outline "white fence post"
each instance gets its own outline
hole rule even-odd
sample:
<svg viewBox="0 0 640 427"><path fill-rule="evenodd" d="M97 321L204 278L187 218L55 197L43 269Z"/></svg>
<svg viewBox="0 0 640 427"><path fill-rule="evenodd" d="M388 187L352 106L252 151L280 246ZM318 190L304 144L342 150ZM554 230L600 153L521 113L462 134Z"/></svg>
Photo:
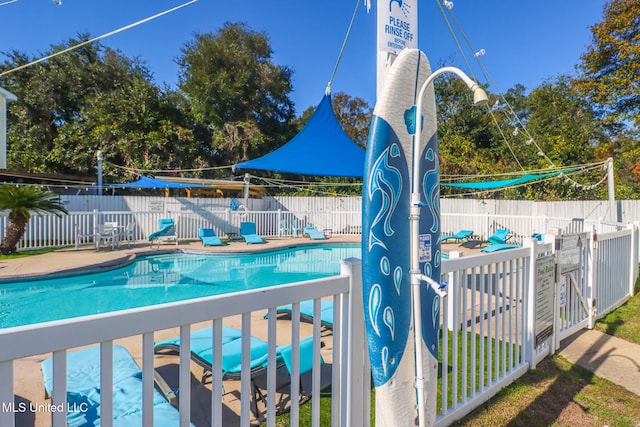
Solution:
<svg viewBox="0 0 640 427"><path fill-rule="evenodd" d="M526 300L526 347L526 357L528 357L529 365L529 369L535 369L536 365L536 360L535 331L536 309L536 292L537 270L536 266L537 254L537 241L534 239L525 239L525 246L530 247L529 278L527 285Z"/></svg>
<svg viewBox="0 0 640 427"><path fill-rule="evenodd" d="M346 401L342 409L346 414L346 425L368 427L370 418L371 374L364 322L364 310L363 305L361 260L354 258L349 258L341 261L341 275L346 275L350 277L350 285L348 319L343 319L348 335L348 347L346 351L348 356L347 377L347 383L341 386L346 390Z"/></svg>
<svg viewBox="0 0 640 427"><path fill-rule="evenodd" d="M587 282L589 290L589 295L587 299L589 319L588 325L588 329L593 329L596 320L597 310L597 289L598 285L597 280L597 266L596 264L598 247L597 236L594 226L592 224L589 233L589 247L587 253L588 261L588 275Z"/></svg>
<svg viewBox="0 0 640 427"><path fill-rule="evenodd" d="M633 296L635 288L635 282L638 269L637 258L637 252L638 238L637 231L638 229L637 224L629 223L626 227L631 230L630 266L629 277L629 296Z"/></svg>
<svg viewBox="0 0 640 427"><path fill-rule="evenodd" d="M448 275L448 294L446 299L446 303L448 308L447 313L447 318L448 330L453 331L460 331L461 329L460 303L461 297L461 293L466 291L465 289L461 289L462 286L466 286L466 281L463 277L462 282L455 280L454 274L458 274L455 272L450 272ZM456 259L462 257L463 253L459 251L449 251L449 259Z"/></svg>

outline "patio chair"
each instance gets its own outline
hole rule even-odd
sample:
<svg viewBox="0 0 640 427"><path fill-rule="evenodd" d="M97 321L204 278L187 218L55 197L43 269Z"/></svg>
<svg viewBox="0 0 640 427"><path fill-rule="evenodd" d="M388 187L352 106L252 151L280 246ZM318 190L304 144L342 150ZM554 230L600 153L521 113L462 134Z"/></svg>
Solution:
<svg viewBox="0 0 640 427"><path fill-rule="evenodd" d="M257 409L257 401L266 402L266 398L260 389L266 382L269 343L251 335L250 340L250 356L251 406L255 416L259 418L260 414ZM221 368L223 380L241 380L242 351L242 334L241 330L227 326L222 326L222 359ZM213 331L211 326L191 332L191 359L204 369L201 380L203 385L212 374L213 348L212 349ZM276 377L281 380L277 388L290 383L291 349L291 345L276 346ZM300 340L300 375L312 370L311 362L313 354L313 337L311 336ZM155 343L154 353L159 354L180 354L180 336ZM310 390L301 390L301 393L310 393Z"/></svg>
<svg viewBox="0 0 640 427"><path fill-rule="evenodd" d="M287 220L283 219L280 220L280 224L279 235L280 237L289 236L291 231L290 230L287 224Z"/></svg>
<svg viewBox="0 0 640 427"><path fill-rule="evenodd" d="M123 229L120 235L120 241L125 241L127 242L127 246L130 247L132 239L133 241L135 237L135 223L136 222L132 221L128 223L127 223L126 227Z"/></svg>
<svg viewBox="0 0 640 427"><path fill-rule="evenodd" d="M202 240L203 246L219 246L223 244L220 238L216 236L214 230L210 228L199 228L198 233L198 237Z"/></svg>
<svg viewBox="0 0 640 427"><path fill-rule="evenodd" d="M326 238L325 234L321 232L314 226L308 226L304 228L303 234L304 234L308 235L311 240L322 240L326 239Z"/></svg>
<svg viewBox="0 0 640 427"><path fill-rule="evenodd" d="M105 223L103 224L99 224L96 228L94 237L96 246L96 250L100 250L103 243L108 244L110 243L113 250L117 244L117 223Z"/></svg>
<svg viewBox="0 0 640 427"><path fill-rule="evenodd" d="M333 330L333 302L328 300L321 300L320 318L321 326L329 330ZM308 300L300 302L300 320L307 323L313 323L314 317L314 300ZM278 318L285 319L291 319L292 313L292 304L277 307L276 312ZM268 318L268 311L264 316L265 319Z"/></svg>
<svg viewBox="0 0 640 427"><path fill-rule="evenodd" d="M66 383L68 408L75 409L67 412L67 421L69 426L100 425L100 395L101 377L100 346L67 353L67 366ZM113 413L114 425L142 425L142 371L126 348L114 344L113 349ZM156 386L153 396L154 426L174 427L180 424L179 412L172 404L177 405L177 398L163 379L154 370ZM47 358L41 365L46 395L50 396L53 391L53 358Z"/></svg>
<svg viewBox="0 0 640 427"><path fill-rule="evenodd" d="M148 238L150 245L153 245L153 241L156 240L159 248L161 242L166 241L171 241L175 242L175 245L178 245L178 240L175 226L176 226L174 219L170 218L163 218L158 220L158 230L150 234Z"/></svg>
<svg viewBox="0 0 640 427"><path fill-rule="evenodd" d="M79 249L80 245L91 240L91 243L95 243L92 240L96 239L96 235L95 231L90 233L85 233L81 232L80 226L77 224L74 225L75 237L75 249Z"/></svg>
<svg viewBox="0 0 640 427"><path fill-rule="evenodd" d="M473 231L471 230L462 229L456 233L448 236L444 236L441 238L441 242L444 242L448 240L454 240L457 242L470 238L473 234Z"/></svg>
<svg viewBox="0 0 640 427"><path fill-rule="evenodd" d="M301 229L298 225L298 221L297 218L293 217L291 221L291 228L292 236L297 237L299 233L300 234L302 230Z"/></svg>
<svg viewBox="0 0 640 427"><path fill-rule="evenodd" d="M240 233L243 238L247 244L264 243L264 241L261 236L258 235L256 231L256 226L255 222L240 222Z"/></svg>

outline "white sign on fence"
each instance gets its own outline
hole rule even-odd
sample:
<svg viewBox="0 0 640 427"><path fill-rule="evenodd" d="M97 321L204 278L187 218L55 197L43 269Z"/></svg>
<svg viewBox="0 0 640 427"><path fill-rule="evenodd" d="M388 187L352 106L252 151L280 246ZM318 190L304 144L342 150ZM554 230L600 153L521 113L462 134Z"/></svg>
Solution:
<svg viewBox="0 0 640 427"><path fill-rule="evenodd" d="M154 212L164 212L164 201L158 200L149 200L148 205L148 207L149 211Z"/></svg>
<svg viewBox="0 0 640 427"><path fill-rule="evenodd" d="M579 234L574 234L570 235L563 235L561 239L561 244L559 254L560 274L564 274L578 270L580 263L580 253L583 245Z"/></svg>
<svg viewBox="0 0 640 427"><path fill-rule="evenodd" d="M538 346L553 335L554 295L555 273L555 257L552 255L537 259L536 264L537 271L535 311L535 346Z"/></svg>

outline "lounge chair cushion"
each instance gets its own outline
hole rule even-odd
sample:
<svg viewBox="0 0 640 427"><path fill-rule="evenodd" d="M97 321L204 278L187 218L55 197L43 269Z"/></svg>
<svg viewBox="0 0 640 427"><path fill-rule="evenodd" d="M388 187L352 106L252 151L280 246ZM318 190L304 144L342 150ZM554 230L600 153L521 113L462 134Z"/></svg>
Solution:
<svg viewBox="0 0 640 427"><path fill-rule="evenodd" d="M218 246L223 244L220 238L216 236L214 230L210 228L199 228L198 233L199 238L203 241L203 246Z"/></svg>
<svg viewBox="0 0 640 427"><path fill-rule="evenodd" d="M148 238L149 241L153 241L153 240L165 237L172 237L170 238L176 237L175 228L175 223L173 219L169 218L163 218L158 220L158 230L150 234Z"/></svg>
<svg viewBox="0 0 640 427"><path fill-rule="evenodd" d="M320 312L321 318L320 318L322 326L328 329L333 329L333 302L328 300L321 300L321 308ZM314 307L314 300L308 300L300 302L300 320L309 323L313 323ZM276 309L276 312L279 316L283 314L283 318L291 318L292 306L290 303L289 305L281 306ZM264 317L264 318L268 318L268 311Z"/></svg>
<svg viewBox="0 0 640 427"><path fill-rule="evenodd" d="M492 244L481 249L482 252L489 253L508 249L519 248L523 246L515 244L499 243L495 243L497 244Z"/></svg>
<svg viewBox="0 0 640 427"><path fill-rule="evenodd" d="M243 238L247 244L260 243L265 243L261 236L258 235L256 231L256 226L255 222L240 222L240 233Z"/></svg>
<svg viewBox="0 0 640 427"><path fill-rule="evenodd" d="M511 234L510 230L504 229L497 229L492 235L487 238L487 241L492 244L505 244L509 238Z"/></svg>
<svg viewBox="0 0 640 427"><path fill-rule="evenodd" d="M308 226L304 228L304 233L309 235L309 238L313 240L322 240L326 239L326 236L315 227L313 226Z"/></svg>
<svg viewBox="0 0 640 427"><path fill-rule="evenodd" d="M67 413L68 427L100 425L100 346L67 353L67 398L70 408L80 408L80 410ZM142 372L130 353L124 347L113 345L113 412L114 426L123 427L142 425ZM154 389L154 425L171 427L179 425L179 413L165 398L161 393ZM51 395L53 387L53 358L48 358L42 362L41 366L46 392Z"/></svg>

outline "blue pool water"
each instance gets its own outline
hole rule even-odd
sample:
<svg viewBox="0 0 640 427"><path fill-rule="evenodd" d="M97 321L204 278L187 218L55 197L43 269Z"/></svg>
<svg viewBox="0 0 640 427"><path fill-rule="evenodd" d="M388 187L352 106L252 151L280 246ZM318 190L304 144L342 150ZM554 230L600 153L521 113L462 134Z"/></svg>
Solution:
<svg viewBox="0 0 640 427"><path fill-rule="evenodd" d="M356 244L303 246L259 253L235 254L210 254L176 253L138 257L135 262L121 268L95 273L56 278L24 281L0 284L0 328L4 328L139 307L227 293L331 276L339 273L340 260L351 257L361 257L360 246Z"/></svg>

